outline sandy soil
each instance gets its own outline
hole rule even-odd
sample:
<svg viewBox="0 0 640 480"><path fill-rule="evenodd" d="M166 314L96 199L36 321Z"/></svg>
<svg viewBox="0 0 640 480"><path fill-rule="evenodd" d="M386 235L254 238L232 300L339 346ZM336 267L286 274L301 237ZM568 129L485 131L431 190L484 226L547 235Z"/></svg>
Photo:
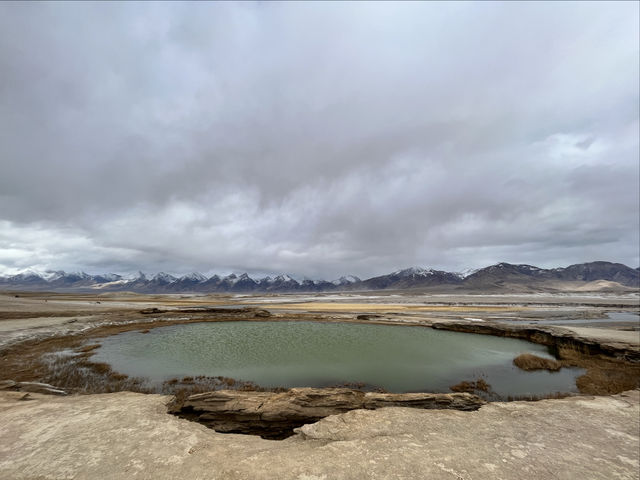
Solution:
<svg viewBox="0 0 640 480"><path fill-rule="evenodd" d="M266 304L260 305L265 308L269 307L281 310L324 311L351 312L362 312L377 311L400 312L410 311L425 312L468 312L472 311L493 312L520 312L526 310L528 307L520 306L493 306L481 305L467 306L445 305L423 305L388 303L362 303L340 302L331 303L317 301L319 302L292 303L280 304Z"/></svg>

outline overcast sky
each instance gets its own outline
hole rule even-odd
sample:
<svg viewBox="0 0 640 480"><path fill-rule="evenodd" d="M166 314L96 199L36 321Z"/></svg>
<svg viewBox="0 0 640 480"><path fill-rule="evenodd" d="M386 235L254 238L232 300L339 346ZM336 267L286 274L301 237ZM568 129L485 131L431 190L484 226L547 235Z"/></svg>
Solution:
<svg viewBox="0 0 640 480"><path fill-rule="evenodd" d="M346 273L366 277L413 265L456 271L503 261L551 267L601 259L639 266L639 3L564 3L342 3L4 3L0 4L0 272L11 273L27 268L127 273L132 271L285 273L331 279Z"/></svg>

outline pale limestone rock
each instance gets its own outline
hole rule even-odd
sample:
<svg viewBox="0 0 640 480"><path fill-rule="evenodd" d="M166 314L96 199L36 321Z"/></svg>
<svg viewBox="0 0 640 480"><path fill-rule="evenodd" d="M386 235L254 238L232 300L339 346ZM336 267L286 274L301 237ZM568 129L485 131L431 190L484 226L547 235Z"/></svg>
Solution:
<svg viewBox="0 0 640 480"><path fill-rule="evenodd" d="M170 397L128 393L58 397L33 394L34 400L26 402L6 398L0 390L0 478L14 480L71 478L78 480L152 479L161 480L180 478L211 480L391 479L469 480L498 479L510 480L638 479L640 415L638 390L611 397L581 397L533 402L490 403L476 411L428 410L405 408L385 408L377 410L355 410L327 417L317 423L301 427L299 434L282 441L264 440L256 436L220 434L199 424L168 415L165 406Z"/></svg>
<svg viewBox="0 0 640 480"><path fill-rule="evenodd" d="M268 438L282 438L293 434L293 429L307 423L314 422L322 418L356 409L373 409L394 406L428 409L476 410L487 402L476 396L466 393L444 394L417 393L399 394L366 393L346 388L294 388L282 393L233 391L229 390L216 391L192 395L182 405L172 406L172 411L204 424L221 432L253 433Z"/></svg>

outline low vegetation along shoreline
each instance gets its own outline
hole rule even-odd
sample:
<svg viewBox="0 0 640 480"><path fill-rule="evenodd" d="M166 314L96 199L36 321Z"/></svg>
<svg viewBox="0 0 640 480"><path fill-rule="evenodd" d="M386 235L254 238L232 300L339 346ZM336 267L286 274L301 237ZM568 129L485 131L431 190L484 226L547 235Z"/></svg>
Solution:
<svg viewBox="0 0 640 480"><path fill-rule="evenodd" d="M112 370L107 364L91 362L91 357L99 345L94 342L101 338L128 331L144 331L163 326L202 322L253 321L345 321L359 323L395 325L420 325L453 331L519 338L551 347L557 358L554 362L543 367L554 371L562 367L581 367L587 369L587 373L578 379L577 386L580 392L586 394L612 394L637 387L640 374L640 352L631 346L599 342L568 335L552 327L496 324L480 324L476 322L395 322L384 319L337 318L319 314L288 314L284 316L274 316L262 309L240 308L236 309L181 310L168 313L155 309L143 310L138 318L126 323L93 326L80 333L43 339L31 339L11 346L0 352L2 367L0 378L6 380L47 382L75 393L101 393L127 390L148 392L141 379L133 379ZM197 391L201 388L235 388L247 390L260 390L259 385L221 377L192 378L170 380L162 393L175 393L181 389ZM526 370L533 369L530 357L526 363L522 358L515 365ZM162 319L145 317L161 313Z"/></svg>

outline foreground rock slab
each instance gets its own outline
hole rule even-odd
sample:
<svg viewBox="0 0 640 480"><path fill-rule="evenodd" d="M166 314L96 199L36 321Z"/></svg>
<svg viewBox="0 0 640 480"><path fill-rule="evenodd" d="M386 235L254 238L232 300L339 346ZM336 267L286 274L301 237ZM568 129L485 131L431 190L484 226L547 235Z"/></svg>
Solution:
<svg viewBox="0 0 640 480"><path fill-rule="evenodd" d="M218 433L201 425L166 414L168 396L126 393L60 397L31 394L33 400L21 401L5 397L7 392L0 392L0 478L8 480L37 479L246 479L312 480L347 479L536 479L637 479L639 475L639 394L638 390L611 397L582 397L534 402L492 403L472 412L394 408L349 411L300 428L297 435L282 441L265 440L255 436Z"/></svg>
<svg viewBox="0 0 640 480"><path fill-rule="evenodd" d="M302 425L315 422L325 417L357 409L376 409L386 407L407 407L425 409L453 409L467 411L476 410L487 402L477 396L467 393L442 394L426 393L416 393L398 394L364 392L346 388L294 388L282 393L227 390L215 391L192 395L183 404L171 406L171 411L208 426L220 432L245 433L259 435L264 438L279 439L285 438L293 434L293 429Z"/></svg>

